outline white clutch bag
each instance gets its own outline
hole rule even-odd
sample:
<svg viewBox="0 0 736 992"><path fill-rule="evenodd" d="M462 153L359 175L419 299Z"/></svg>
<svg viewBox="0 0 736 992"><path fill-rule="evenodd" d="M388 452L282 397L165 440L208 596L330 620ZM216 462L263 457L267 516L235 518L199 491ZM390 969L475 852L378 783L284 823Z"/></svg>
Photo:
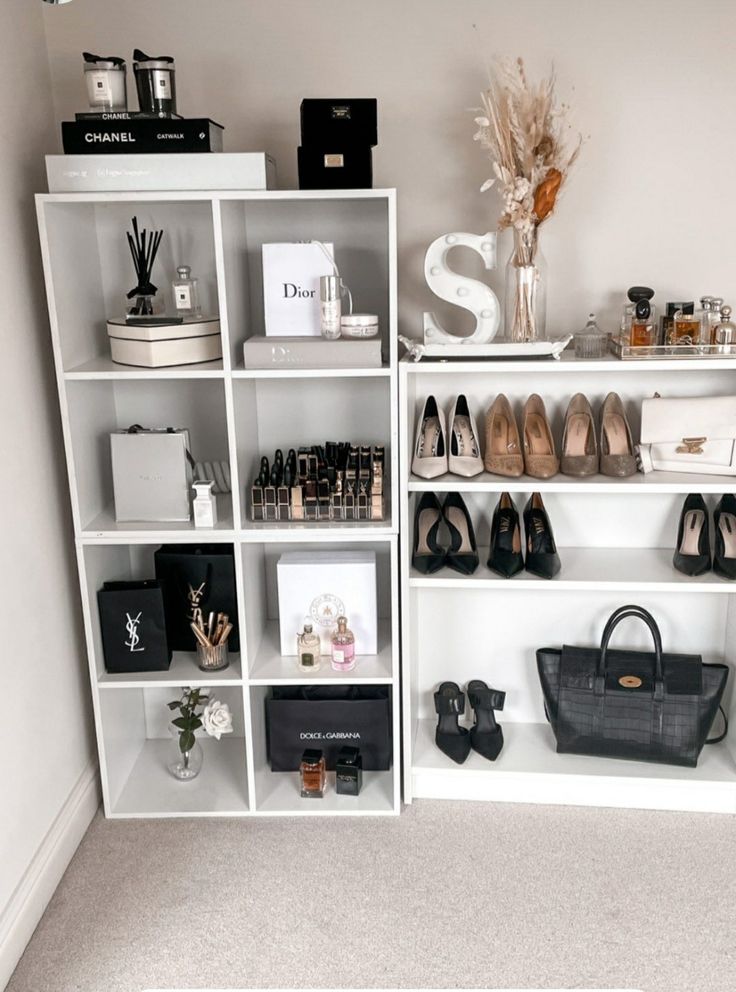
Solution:
<svg viewBox="0 0 736 992"><path fill-rule="evenodd" d="M666 399L659 396L642 401L641 441L638 449L642 472L661 471L736 476L736 396L702 397Z"/></svg>

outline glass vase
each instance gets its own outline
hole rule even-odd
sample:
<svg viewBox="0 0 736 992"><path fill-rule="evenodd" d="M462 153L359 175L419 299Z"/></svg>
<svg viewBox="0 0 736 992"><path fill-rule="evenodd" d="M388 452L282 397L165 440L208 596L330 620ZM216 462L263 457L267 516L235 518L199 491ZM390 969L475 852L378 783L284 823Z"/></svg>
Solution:
<svg viewBox="0 0 736 992"><path fill-rule="evenodd" d="M522 343L545 340L546 322L546 264L539 248L536 227L531 233L514 230L514 247L506 267L505 308L505 325L507 342Z"/></svg>
<svg viewBox="0 0 736 992"><path fill-rule="evenodd" d="M189 781L197 777L201 770L203 761L203 753L200 743L195 740L194 746L188 751L181 751L179 742L180 730L171 723L169 729L173 739L171 747L171 759L168 764L168 769L173 776L181 781Z"/></svg>

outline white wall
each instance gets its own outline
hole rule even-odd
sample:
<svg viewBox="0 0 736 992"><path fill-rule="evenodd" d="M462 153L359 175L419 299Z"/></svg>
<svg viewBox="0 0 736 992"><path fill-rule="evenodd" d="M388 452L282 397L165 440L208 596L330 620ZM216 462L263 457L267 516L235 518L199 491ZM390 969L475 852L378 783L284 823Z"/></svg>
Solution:
<svg viewBox="0 0 736 992"><path fill-rule="evenodd" d="M32 194L44 188L43 154L53 142L54 125L40 0L2 0L0 7L0 232L0 279L2 359L0 363L0 445L2 469L0 488L0 622L3 632L0 737L2 792L0 802L0 989L4 984L86 825L73 805L88 794L93 772L87 680L63 454Z"/></svg>
<svg viewBox="0 0 736 992"><path fill-rule="evenodd" d="M298 0L74 0L61 11L51 8L45 14L57 115L67 117L84 104L80 51L85 48L131 57L133 47L176 56L180 110L186 115L208 114L226 126L226 150L269 149L276 155L283 185L295 185L299 106L302 96L378 96L380 103L380 144L375 153L375 184L399 187L401 318L405 332L419 333L422 309L435 303L422 281L422 258L428 243L446 230L465 229L481 233L495 226L496 195L477 192L489 171L471 138L474 128L470 108L476 105L492 54L523 55L534 73L556 63L560 95L573 105L579 129L590 138L557 213L544 229L543 249L549 265L549 329L561 332L582 324L591 308L613 320L624 290L635 282L653 285L658 300L693 298L708 292L736 298L733 259L736 200L730 193L736 146L732 73L736 3L728 0Z"/></svg>

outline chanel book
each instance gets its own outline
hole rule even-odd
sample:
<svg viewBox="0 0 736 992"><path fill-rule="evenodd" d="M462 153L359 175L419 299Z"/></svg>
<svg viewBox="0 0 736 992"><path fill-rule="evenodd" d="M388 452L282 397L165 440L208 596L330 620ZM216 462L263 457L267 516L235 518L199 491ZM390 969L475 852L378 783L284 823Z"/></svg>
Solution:
<svg viewBox="0 0 736 992"><path fill-rule="evenodd" d="M68 154L96 154L110 152L117 154L152 154L178 152L221 152L223 148L223 127L210 119L186 119L139 117L127 120L113 119L76 120L61 123L63 151Z"/></svg>

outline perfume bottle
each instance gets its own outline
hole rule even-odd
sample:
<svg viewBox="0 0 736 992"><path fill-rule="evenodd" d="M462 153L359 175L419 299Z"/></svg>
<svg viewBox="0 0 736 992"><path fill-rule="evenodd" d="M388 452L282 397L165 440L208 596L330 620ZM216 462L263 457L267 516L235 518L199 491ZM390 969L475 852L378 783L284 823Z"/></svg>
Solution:
<svg viewBox="0 0 736 992"><path fill-rule="evenodd" d="M297 652L298 666L299 670L306 673L318 671L320 667L320 639L318 635L313 632L313 627L311 623L305 622L304 627L302 632L297 634Z"/></svg>
<svg viewBox="0 0 736 992"><path fill-rule="evenodd" d="M177 316L188 317L201 317L198 295L198 280L191 277L191 268L185 265L177 267L178 278L172 282L172 286Z"/></svg>
<svg viewBox="0 0 736 992"><path fill-rule="evenodd" d="M661 330L659 344L670 345L674 344L674 316L686 306L686 302L673 302L671 301L666 304L665 310L661 317Z"/></svg>
<svg viewBox="0 0 736 992"><path fill-rule="evenodd" d="M720 312L721 314L721 321L713 327L713 332L712 343L718 346L721 353L729 354L736 343L736 324L731 320L732 308L727 305L722 305Z"/></svg>
<svg viewBox="0 0 736 992"><path fill-rule="evenodd" d="M302 798L323 798L326 785L326 763L321 749L306 749L303 753L300 768L300 793Z"/></svg>
<svg viewBox="0 0 736 992"><path fill-rule="evenodd" d="M193 502L194 520L195 528L214 528L217 522L217 509L215 497L213 493L214 481L205 480L193 483L195 498Z"/></svg>
<svg viewBox="0 0 736 992"><path fill-rule="evenodd" d="M337 619L337 629L331 636L331 665L334 670L344 672L353 670L356 662L355 653L355 639L353 633L347 628L347 618L340 615Z"/></svg>
<svg viewBox="0 0 736 992"><path fill-rule="evenodd" d="M655 308L651 301L655 291L649 287L637 286L628 290L628 299L633 306L633 310L627 305L624 310L624 334L632 347L650 347L656 344L655 315Z"/></svg>
<svg viewBox="0 0 736 992"><path fill-rule="evenodd" d="M338 340L341 335L341 279L337 276L320 276L320 307L321 333L323 337L329 340Z"/></svg>
<svg viewBox="0 0 736 992"><path fill-rule="evenodd" d="M675 346L689 346L698 344L700 340L701 322L699 316L694 313L694 302L681 303L679 308L674 314L670 333L671 339L669 343Z"/></svg>
<svg viewBox="0 0 736 992"><path fill-rule="evenodd" d="M696 315L700 321L701 329L701 343L708 344L711 340L711 326L712 296L702 296L699 301L700 305L696 311Z"/></svg>
<svg viewBox="0 0 736 992"><path fill-rule="evenodd" d="M336 790L337 794L355 796L359 795L362 785L362 758L359 748L344 745L338 753L336 764Z"/></svg>
<svg viewBox="0 0 736 992"><path fill-rule="evenodd" d="M711 308L709 316L710 332L705 342L716 343L714 331L716 325L720 323L722 319L722 309L724 302L723 298L715 297L711 297Z"/></svg>

